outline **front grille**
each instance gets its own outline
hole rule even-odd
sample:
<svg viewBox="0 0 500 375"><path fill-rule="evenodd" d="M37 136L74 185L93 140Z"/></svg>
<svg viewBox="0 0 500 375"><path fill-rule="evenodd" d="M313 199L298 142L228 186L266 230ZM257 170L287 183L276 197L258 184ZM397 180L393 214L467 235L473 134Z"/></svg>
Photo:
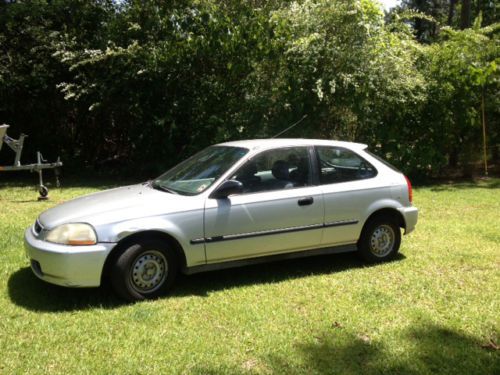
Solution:
<svg viewBox="0 0 500 375"><path fill-rule="evenodd" d="M41 225L38 220L39 219L37 219L34 226L34 230L35 234L37 234L38 235L42 230L43 229Z"/></svg>

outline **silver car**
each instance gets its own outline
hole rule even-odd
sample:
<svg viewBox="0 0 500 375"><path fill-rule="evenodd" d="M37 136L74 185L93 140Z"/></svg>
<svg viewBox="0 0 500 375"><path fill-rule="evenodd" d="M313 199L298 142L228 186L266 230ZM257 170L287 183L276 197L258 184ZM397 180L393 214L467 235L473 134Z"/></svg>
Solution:
<svg viewBox="0 0 500 375"><path fill-rule="evenodd" d="M401 172L368 151L366 145L346 142L300 139L271 139L227 142L206 148L154 180L145 183L113 189L77 198L43 212L25 233L26 251L34 274L47 282L70 287L97 287L107 275L115 291L124 298L131 301L157 297L170 289L178 272L189 274L285 258L355 251L368 263L392 259L400 248L401 227L406 234L414 230L417 221L418 209L412 206L412 190L410 182Z"/></svg>

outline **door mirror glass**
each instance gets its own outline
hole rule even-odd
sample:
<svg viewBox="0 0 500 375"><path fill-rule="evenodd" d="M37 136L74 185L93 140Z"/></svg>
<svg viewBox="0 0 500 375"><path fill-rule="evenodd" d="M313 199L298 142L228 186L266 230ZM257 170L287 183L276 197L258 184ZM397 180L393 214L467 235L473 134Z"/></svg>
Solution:
<svg viewBox="0 0 500 375"><path fill-rule="evenodd" d="M241 194L243 191L243 185L241 182L234 180L227 180L222 183L210 196L210 198L217 199L224 199L231 195L237 194Z"/></svg>

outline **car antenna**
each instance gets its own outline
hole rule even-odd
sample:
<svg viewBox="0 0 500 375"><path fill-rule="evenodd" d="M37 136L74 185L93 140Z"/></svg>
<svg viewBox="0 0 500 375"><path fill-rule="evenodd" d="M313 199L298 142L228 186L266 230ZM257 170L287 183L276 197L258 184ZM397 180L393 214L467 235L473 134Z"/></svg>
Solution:
<svg viewBox="0 0 500 375"><path fill-rule="evenodd" d="M293 124L284 130L280 132L272 137L271 137L272 139L276 138L281 135L283 134L297 125L303 121L309 115L305 114L303 117Z"/></svg>

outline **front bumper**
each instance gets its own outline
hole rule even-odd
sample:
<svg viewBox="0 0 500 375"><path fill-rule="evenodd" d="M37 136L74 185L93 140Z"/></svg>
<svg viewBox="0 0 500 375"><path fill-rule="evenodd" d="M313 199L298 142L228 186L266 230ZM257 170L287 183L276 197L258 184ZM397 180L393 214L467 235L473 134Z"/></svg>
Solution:
<svg viewBox="0 0 500 375"><path fill-rule="evenodd" d="M116 244L114 243L100 243L90 246L71 246L56 244L40 240L36 238L32 227L26 229L24 239L26 254L30 261L32 269L35 275L41 279L50 283L68 287L96 287L100 285L103 267L107 256Z"/></svg>
<svg viewBox="0 0 500 375"><path fill-rule="evenodd" d="M412 207L405 207L398 209L402 215L404 219L405 223L405 234L408 234L414 230L418 220L418 210L416 207L410 206Z"/></svg>

